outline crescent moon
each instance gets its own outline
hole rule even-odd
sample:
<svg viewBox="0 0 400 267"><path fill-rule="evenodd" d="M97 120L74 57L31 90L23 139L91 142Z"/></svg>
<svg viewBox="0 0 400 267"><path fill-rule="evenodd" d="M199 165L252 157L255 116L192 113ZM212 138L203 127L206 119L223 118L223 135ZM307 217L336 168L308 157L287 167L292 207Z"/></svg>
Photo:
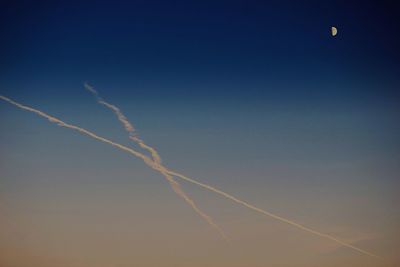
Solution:
<svg viewBox="0 0 400 267"><path fill-rule="evenodd" d="M335 27L331 27L331 32L332 36L336 36L337 34L337 28Z"/></svg>

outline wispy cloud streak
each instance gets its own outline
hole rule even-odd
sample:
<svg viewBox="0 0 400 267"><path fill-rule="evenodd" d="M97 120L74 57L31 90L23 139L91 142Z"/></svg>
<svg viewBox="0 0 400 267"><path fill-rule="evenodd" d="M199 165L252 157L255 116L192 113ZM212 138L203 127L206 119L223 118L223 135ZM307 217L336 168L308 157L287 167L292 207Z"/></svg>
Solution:
<svg viewBox="0 0 400 267"><path fill-rule="evenodd" d="M199 208L192 198L190 198L180 185L167 171L161 164L161 158L156 150L152 147L148 145L142 140L138 136L135 131L134 127L118 107L107 102L100 97L97 91L91 86L87 83L84 83L84 87L93 94L97 102L111 110L117 117L120 122L128 133L131 140L150 153L153 159L153 163L155 167L166 179L170 184L176 194L186 201L192 208L198 214L211 226L218 230L218 231L225 240L227 240L226 236L220 227L215 223L213 219Z"/></svg>
<svg viewBox="0 0 400 267"><path fill-rule="evenodd" d="M51 122L63 127L75 130L83 134L102 142L106 143L135 156L143 160L150 167L158 171L161 169L171 175L175 176L225 197L252 210L275 219L320 237L330 240L366 255L377 258L381 258L381 257L362 249L342 241L330 235L322 233L288 219L264 210L231 195L223 191L209 185L197 181L181 174L168 169L160 165L155 165L151 159L141 153L122 145L100 136L83 128L70 124L64 122L39 110L29 107L14 101L4 96L0 95L0 99L1 99L22 109L36 114L47 119Z"/></svg>

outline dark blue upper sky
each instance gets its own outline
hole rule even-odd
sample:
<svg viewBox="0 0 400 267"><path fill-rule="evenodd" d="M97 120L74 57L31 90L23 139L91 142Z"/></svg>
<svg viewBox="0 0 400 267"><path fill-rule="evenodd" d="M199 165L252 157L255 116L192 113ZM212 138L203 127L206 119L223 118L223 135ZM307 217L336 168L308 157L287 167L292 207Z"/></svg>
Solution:
<svg viewBox="0 0 400 267"><path fill-rule="evenodd" d="M219 97L244 98L253 96L289 100L316 98L328 99L362 95L373 98L378 96L389 99L398 98L399 54L397 50L400 45L398 30L397 7L387 1L361 1L357 3L346 1L147 1L10 1L1 5L1 81L3 86L12 88L2 90L24 91L27 84L32 86L36 83L81 85L83 80L107 86L111 85L123 87L128 83L136 85L142 89L132 89L127 92L177 97L189 94L187 87L199 86L189 91L197 97ZM336 26L340 32L333 38L330 34L330 26ZM15 80L27 83L16 85ZM385 89L376 89L385 83Z"/></svg>

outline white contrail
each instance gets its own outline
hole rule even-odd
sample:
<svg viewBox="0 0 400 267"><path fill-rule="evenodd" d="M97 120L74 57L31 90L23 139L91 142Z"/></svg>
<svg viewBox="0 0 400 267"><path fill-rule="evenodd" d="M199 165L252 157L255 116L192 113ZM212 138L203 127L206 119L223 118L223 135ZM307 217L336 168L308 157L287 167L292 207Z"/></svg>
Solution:
<svg viewBox="0 0 400 267"><path fill-rule="evenodd" d="M160 168L161 164L161 158L158 153L155 149L149 146L142 140L138 137L133 126L119 108L103 100L95 89L87 83L84 83L84 87L94 95L98 103L108 108L116 115L118 119L122 124L128 133L131 140L140 145L144 149L150 152L152 156L153 160L153 164L157 167L159 171L166 179L170 184L176 194L185 200L208 224L217 229L224 239L227 240L226 236L220 227L215 223L213 219L199 208L192 198L191 199L181 187L179 183L169 174L166 172L165 168Z"/></svg>
<svg viewBox="0 0 400 267"><path fill-rule="evenodd" d="M147 145L144 141L139 138L136 132L134 127L118 107L107 102L103 100L95 89L87 83L85 81L84 86L87 90L93 94L99 104L103 105L108 108L116 115L118 119L122 124L129 135L129 138L133 141L138 144L144 149L151 153L152 156L155 162L161 164L162 161L161 158L156 150L150 146Z"/></svg>
<svg viewBox="0 0 400 267"><path fill-rule="evenodd" d="M153 161L146 156L132 149L97 135L94 133L80 127L70 124L64 122L41 111L18 103L4 96L0 95L0 99L10 103L24 110L32 112L49 120L50 122L58 124L60 126L72 129L95 139L111 145L135 156L141 159L150 167L158 171L163 170L170 174L197 185L223 196L233 201L257 212L286 223L303 230L321 237L328 239L359 252L372 257L381 258L381 257L342 241L330 235L319 232L303 225L279 216L264 210L239 199L229 194L211 186L197 181L193 179L168 169L161 165L155 165Z"/></svg>
<svg viewBox="0 0 400 267"><path fill-rule="evenodd" d="M330 235L319 232L303 225L282 217L269 212L250 204L231 195L227 193L209 185L199 182L193 179L179 173L169 170L167 171L172 175L181 178L187 181L197 185L214 192L227 198L250 209L258 212L262 214L273 218L291 225L308 232L319 236L325 238L329 239L346 247L351 248L357 251L370 256L379 258L381 257L354 246L338 239Z"/></svg>

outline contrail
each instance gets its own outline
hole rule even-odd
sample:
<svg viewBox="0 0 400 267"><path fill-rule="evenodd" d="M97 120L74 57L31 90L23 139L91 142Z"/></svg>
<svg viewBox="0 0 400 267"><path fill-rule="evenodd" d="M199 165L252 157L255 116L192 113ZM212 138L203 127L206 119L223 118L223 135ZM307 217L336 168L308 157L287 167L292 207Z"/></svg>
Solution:
<svg viewBox="0 0 400 267"><path fill-rule="evenodd" d="M112 141L80 127L70 124L64 122L41 111L21 104L1 95L0 94L0 99L10 103L20 108L34 113L49 120L51 122L63 127L75 130L90 137L108 144L120 149L141 159L150 167L158 171L162 170L167 172L169 174L180 178L223 196L233 201L259 213L260 213L291 225L300 229L335 242L359 252L372 257L381 258L381 257L342 241L330 235L322 233L290 220L279 216L269 212L250 204L212 186L202 183L166 168L160 165L155 165L153 161L143 154L132 149Z"/></svg>
<svg viewBox="0 0 400 267"><path fill-rule="evenodd" d="M165 168L161 167L161 158L156 150L150 146L149 146L142 140L137 135L133 126L119 108L103 100L95 89L87 83L85 81L84 86L87 90L93 94L99 104L103 105L108 108L116 115L118 119L122 124L129 135L129 138L136 143L141 147L151 153L153 160L153 164L157 167L159 171L166 179L170 184L176 194L185 200L193 209L197 213L210 225L218 230L222 237L226 240L228 240L226 236L220 227L214 222L212 218L200 209L194 201L184 191L181 187L179 183L169 174L167 172Z"/></svg>
<svg viewBox="0 0 400 267"><path fill-rule="evenodd" d="M138 144L144 149L151 153L152 157L156 163L157 163L161 164L162 160L157 151L152 147L147 145L144 141L139 138L136 132L134 127L127 118L118 107L107 102L103 100L95 89L87 83L85 81L84 86L87 90L93 94L99 104L103 105L108 108L116 115L118 119L122 124L129 135L129 138L133 141Z"/></svg>
<svg viewBox="0 0 400 267"><path fill-rule="evenodd" d="M208 185L197 181L193 179L179 173L175 172L171 170L168 170L168 173L172 175L202 187L213 192L223 196L229 199L250 209L260 213L291 225L303 230L321 237L329 239L344 246L355 250L361 253L374 257L381 258L381 257L359 248L338 239L330 235L319 232L303 225L282 217L269 212L250 204L231 195L214 187Z"/></svg>

